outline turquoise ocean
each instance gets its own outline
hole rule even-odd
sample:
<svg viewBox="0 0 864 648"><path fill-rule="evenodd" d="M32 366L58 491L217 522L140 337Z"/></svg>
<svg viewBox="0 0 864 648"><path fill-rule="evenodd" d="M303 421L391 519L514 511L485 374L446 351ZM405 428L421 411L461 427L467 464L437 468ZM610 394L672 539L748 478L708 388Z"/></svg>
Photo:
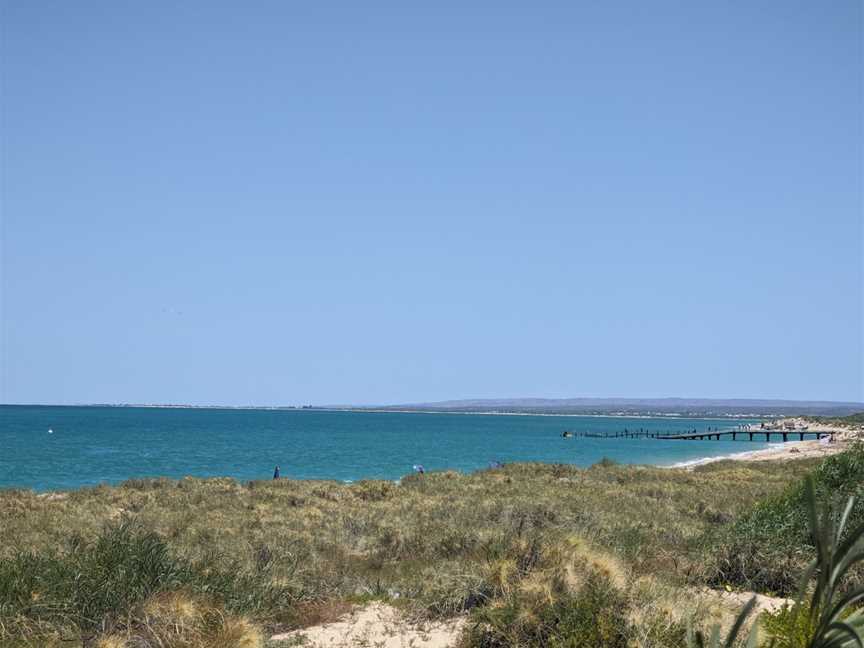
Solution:
<svg viewBox="0 0 864 648"><path fill-rule="evenodd" d="M413 413L297 410L105 407L0 406L0 488L69 489L103 483L115 484L131 478L166 476L170 478L228 476L241 480L269 479L277 463L284 478L349 480L396 479L412 472L418 463L428 470L472 471L488 467L493 462L548 462L588 466L606 457L622 463L666 465L764 448L765 442L729 441L666 441L650 439L561 438L565 430L598 432L632 430L679 432L732 427L755 420L566 416Z"/></svg>

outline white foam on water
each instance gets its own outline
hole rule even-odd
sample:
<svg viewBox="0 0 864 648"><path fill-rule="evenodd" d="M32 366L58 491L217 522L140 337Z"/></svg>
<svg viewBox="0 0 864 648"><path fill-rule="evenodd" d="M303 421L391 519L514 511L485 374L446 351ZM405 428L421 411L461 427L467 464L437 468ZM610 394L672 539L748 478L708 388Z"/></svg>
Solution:
<svg viewBox="0 0 864 648"><path fill-rule="evenodd" d="M763 454L781 452L786 444L782 444L775 447L762 448L764 449L746 451L716 456L712 456L675 463L664 467L673 468L684 468L698 466L725 460L734 459L745 457L755 453Z"/></svg>

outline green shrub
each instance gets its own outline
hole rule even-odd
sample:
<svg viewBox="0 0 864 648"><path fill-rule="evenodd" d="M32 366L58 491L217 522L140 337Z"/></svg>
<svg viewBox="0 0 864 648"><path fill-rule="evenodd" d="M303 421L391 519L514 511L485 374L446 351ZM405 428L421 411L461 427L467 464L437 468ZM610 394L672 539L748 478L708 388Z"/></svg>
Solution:
<svg viewBox="0 0 864 648"><path fill-rule="evenodd" d="M864 646L864 612L858 605L864 598L864 587L860 583L846 584L851 571L864 560L864 524L849 526L855 503L854 496L848 499L845 507L839 515L830 504L819 504L815 477L807 477L803 487L803 496L808 522L809 535L814 545L815 558L801 578L798 597L794 605L768 616L765 627L769 634L767 648L851 648ZM735 644L746 619L757 603L754 596L740 613L722 646L729 648ZM720 632L716 626L708 640L700 631L690 638L692 648L721 648ZM759 640L755 628L750 634L747 646L755 646Z"/></svg>
<svg viewBox="0 0 864 648"><path fill-rule="evenodd" d="M814 541L809 527L807 498L803 481L789 487L783 494L764 500L719 533L713 533L708 540L706 553L713 557L707 578L709 584L717 586L730 585L755 591L787 596L795 593L799 575L806 565L814 548ZM827 458L816 467L812 474L813 489L819 501L842 499L859 494L864 486L864 444L858 442L847 451ZM850 512L846 533L864 521L864 501L857 501Z"/></svg>

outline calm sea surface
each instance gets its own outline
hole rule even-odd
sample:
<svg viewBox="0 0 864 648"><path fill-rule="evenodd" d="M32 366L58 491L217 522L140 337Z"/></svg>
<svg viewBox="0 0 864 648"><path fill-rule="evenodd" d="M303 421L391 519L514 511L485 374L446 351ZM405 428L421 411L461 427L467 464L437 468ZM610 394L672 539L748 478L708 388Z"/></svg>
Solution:
<svg viewBox="0 0 864 648"><path fill-rule="evenodd" d="M487 467L492 462L534 461L591 465L605 456L623 463L669 465L679 462L763 448L767 443L720 441L670 441L626 439L561 438L563 430L603 432L621 430L679 431L733 426L741 422L700 419L686 419L333 412L293 410L258 410L0 406L0 487L22 487L40 490L67 489L102 483L116 483L135 477L230 476L242 480L271 478L274 465L279 464L283 477L349 480L368 478L398 479L420 463L428 470L452 469L470 471Z"/></svg>

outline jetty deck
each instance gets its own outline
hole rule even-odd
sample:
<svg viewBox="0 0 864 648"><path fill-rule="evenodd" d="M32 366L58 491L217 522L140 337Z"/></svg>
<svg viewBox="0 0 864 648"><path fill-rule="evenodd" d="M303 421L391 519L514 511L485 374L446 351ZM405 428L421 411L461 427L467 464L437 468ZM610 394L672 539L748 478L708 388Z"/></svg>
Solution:
<svg viewBox="0 0 864 648"><path fill-rule="evenodd" d="M741 440L758 441L764 440L769 442L773 439L781 438L783 442L787 442L790 437L802 441L806 438L820 439L824 437L831 437L834 433L821 431L764 429L744 430L737 430L720 430L696 431L680 433L676 432L669 432L637 430L628 430L609 432L574 431L565 433L565 436L577 438L595 438L612 439L616 438L637 439L680 440L720 440L724 438L736 441L740 435Z"/></svg>
<svg viewBox="0 0 864 648"><path fill-rule="evenodd" d="M737 440L737 436L746 436L749 441L760 440L763 435L765 440L770 442L772 436L777 437L782 437L782 441L785 442L789 440L788 436L798 436L800 441L805 440L805 436L809 435L815 439L819 439L826 436L832 436L832 433L815 431L814 432L798 430L797 431L783 430L769 430L762 429L746 431L736 430L725 431L688 433L655 436L654 438L666 440L702 440L711 439L720 440L721 437L727 437L731 436L732 440Z"/></svg>

